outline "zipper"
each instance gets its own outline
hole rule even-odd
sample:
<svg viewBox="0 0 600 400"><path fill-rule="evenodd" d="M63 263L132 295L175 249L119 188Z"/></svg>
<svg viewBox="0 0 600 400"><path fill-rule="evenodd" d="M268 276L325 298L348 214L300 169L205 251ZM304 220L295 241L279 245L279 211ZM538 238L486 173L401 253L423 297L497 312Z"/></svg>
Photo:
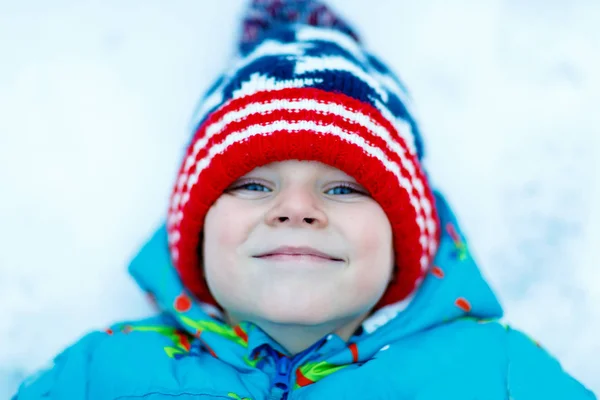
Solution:
<svg viewBox="0 0 600 400"><path fill-rule="evenodd" d="M321 346L321 345L325 340L324 338L309 348L292 358L296 361L294 362L289 358L285 356L281 356L275 351L269 347L268 350L276 361L275 370L275 376L270 389L268 400L287 400L290 390L291 381L290 380L291 374L294 369L293 367L305 358L306 355L310 353L315 349Z"/></svg>
<svg viewBox="0 0 600 400"><path fill-rule="evenodd" d="M283 356L275 355L277 357L276 362L276 374L273 382L271 388L268 399L271 400L283 400L287 399L289 391L291 366L292 366L291 360L287 357Z"/></svg>

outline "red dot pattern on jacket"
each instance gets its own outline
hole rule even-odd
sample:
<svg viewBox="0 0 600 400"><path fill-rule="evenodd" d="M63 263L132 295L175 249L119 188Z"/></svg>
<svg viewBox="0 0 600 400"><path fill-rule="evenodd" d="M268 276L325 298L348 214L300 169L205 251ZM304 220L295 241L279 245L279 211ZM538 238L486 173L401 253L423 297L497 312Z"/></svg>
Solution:
<svg viewBox="0 0 600 400"><path fill-rule="evenodd" d="M470 312L472 307L468 300L462 297L460 297L455 301L455 305L461 309L466 312Z"/></svg>
<svg viewBox="0 0 600 400"><path fill-rule="evenodd" d="M433 267L431 271L432 274L436 277L441 279L444 278L445 275L442 269L438 267Z"/></svg>
<svg viewBox="0 0 600 400"><path fill-rule="evenodd" d="M174 307L177 312L185 312L189 310L191 308L192 304L191 299L185 294L183 293L176 297L174 304Z"/></svg>

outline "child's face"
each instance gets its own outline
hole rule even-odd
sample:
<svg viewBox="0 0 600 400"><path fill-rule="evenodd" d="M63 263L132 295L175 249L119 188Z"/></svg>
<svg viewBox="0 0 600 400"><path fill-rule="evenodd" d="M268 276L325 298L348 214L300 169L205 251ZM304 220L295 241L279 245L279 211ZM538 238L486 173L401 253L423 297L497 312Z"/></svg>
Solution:
<svg viewBox="0 0 600 400"><path fill-rule="evenodd" d="M206 280L213 296L233 320L266 321L280 323L313 325L325 322L354 320L369 311L378 301L387 287L392 273L394 260L391 226L383 210L352 177L339 170L318 162L289 160L275 163L255 169L232 184L215 203L207 214L204 229L203 262ZM283 246L311 247L341 260L337 261L290 255L283 257L257 257ZM352 189L343 188L340 184L350 185Z"/></svg>

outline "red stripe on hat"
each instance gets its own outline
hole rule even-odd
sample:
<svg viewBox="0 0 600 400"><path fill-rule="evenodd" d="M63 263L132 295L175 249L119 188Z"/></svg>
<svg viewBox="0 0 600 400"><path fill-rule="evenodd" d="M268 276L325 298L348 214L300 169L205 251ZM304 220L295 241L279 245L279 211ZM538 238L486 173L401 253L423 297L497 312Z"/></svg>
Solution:
<svg viewBox="0 0 600 400"><path fill-rule="evenodd" d="M365 140L367 144L379 149L391 161L398 165L402 175L412 180L411 176L407 169L403 165L401 156L396 152L388 148L384 139L374 134L369 130L360 124L343 119L334 114L324 114L321 112L310 110L303 110L300 112L292 110L278 110L265 114L251 114L245 119L233 122L227 125L219 134L212 137L207 144L196 156L192 166L187 173L189 175L194 174L197 163L208 155L211 149L216 145L220 144L234 132L240 132L250 127L257 126L267 126L277 122L283 121L291 123L307 122L322 126L335 126L350 134L355 134L359 137ZM398 143L406 153L405 162L411 165L415 173L414 178L424 181L424 174L417 161L409 155L407 150L403 143ZM415 196L420 196L417 190L413 187ZM315 154L320 150L315 147ZM266 148L264 150L270 150Z"/></svg>
<svg viewBox="0 0 600 400"><path fill-rule="evenodd" d="M333 125L352 134L356 134L369 144L381 150L388 159L397 165L403 177L410 181L411 193L420 205L425 198L432 204L432 196L427 193L421 193L415 188L413 179L419 180L422 186L426 187L426 179L424 173L415 157L411 157L403 140L397 143L405 153L405 162L411 165L414 172L412 176L403 165L401 156L396 152L388 148L386 141L377 135L373 134L370 130L356 122L349 121L334 114L326 114L321 111L305 110L298 111L292 110L277 110L265 114L257 113L249 115L245 118L238 121L234 121L225 126L219 133L213 136L200 151L196 153L193 162L185 161L191 165L187 170L187 175L193 174L198 162L207 156L211 149L233 133L243 131L250 126L261 125L268 125L274 122L282 121L293 122L309 121L318 125ZM435 232L429 231L426 223L425 230L428 240L434 240ZM418 214L426 220L432 216L426 214L422 204ZM211 126L205 126L202 131L208 130ZM202 135L189 147L192 148ZM346 106L338 103L333 105L344 107ZM390 199L382 199L382 201L394 201ZM184 184L184 194L186 188ZM257 103L249 102L254 105Z"/></svg>
<svg viewBox="0 0 600 400"><path fill-rule="evenodd" d="M393 138L398 142L404 142L404 139L389 120L382 115L380 111L368 104L354 98L341 93L327 91L315 88L286 88L278 90L268 90L257 92L253 94L239 98L230 100L208 117L204 123L198 127L194 135L194 141L198 138L203 137L206 133L206 128L211 125L219 121L228 113L239 111L245 108L250 104L264 104L273 102L275 100L298 101L308 99L316 99L320 102L324 103L341 104L347 109L353 112L358 112L367 116L390 132Z"/></svg>
<svg viewBox="0 0 600 400"><path fill-rule="evenodd" d="M344 94L328 92L320 89L310 88L288 88L275 91L271 90L258 92L241 98L231 100L225 104L214 113L207 118L206 122L201 125L197 130L186 154L186 158L193 153L194 144L205 137L210 126L216 123L220 123L227 114L238 112L244 109L249 105L255 105L266 104L281 100L294 102L297 101L315 99L324 104L330 103L340 105L352 112L363 114L380 125L389 132L391 136L396 142L401 143L404 148L408 149L404 139L389 120L383 117L379 111L371 106ZM183 163L179 174L186 172L190 168L185 168L185 163Z"/></svg>

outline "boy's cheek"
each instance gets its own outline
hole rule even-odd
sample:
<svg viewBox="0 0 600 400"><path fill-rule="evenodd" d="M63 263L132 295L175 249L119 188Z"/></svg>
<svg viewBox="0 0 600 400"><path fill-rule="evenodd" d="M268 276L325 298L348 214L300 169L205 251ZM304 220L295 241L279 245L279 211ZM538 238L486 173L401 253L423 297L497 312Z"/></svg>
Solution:
<svg viewBox="0 0 600 400"><path fill-rule="evenodd" d="M208 214L205 220L205 238L207 247L218 246L218 247L231 245L235 242L237 233L236 228L239 229L239 222L235 224L236 216L237 215L223 211L215 208L212 213Z"/></svg>
<svg viewBox="0 0 600 400"><path fill-rule="evenodd" d="M363 226L361 229L356 229L353 239L353 249L356 254L356 257L361 259L376 256L377 258L388 257L393 254L392 236L391 231L387 232L371 224Z"/></svg>

